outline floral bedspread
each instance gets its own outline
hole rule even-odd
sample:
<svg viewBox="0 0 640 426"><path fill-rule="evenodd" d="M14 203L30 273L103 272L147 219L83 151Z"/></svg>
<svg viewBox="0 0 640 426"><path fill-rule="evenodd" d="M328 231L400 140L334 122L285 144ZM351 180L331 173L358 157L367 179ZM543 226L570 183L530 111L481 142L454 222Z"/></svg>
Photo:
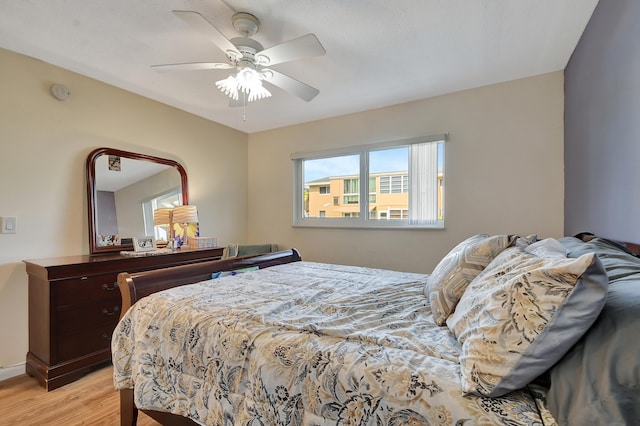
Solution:
<svg viewBox="0 0 640 426"><path fill-rule="evenodd" d="M357 267L304 262L296 262L176 288L146 297L133 306L120 322L114 333L112 343L115 389L135 388L135 403L139 408L173 412L207 425L502 425L538 425L555 423L543 404L545 389L522 389L497 399L462 395L458 359L460 347L447 328L435 325L428 302L423 293L427 275Z"/></svg>

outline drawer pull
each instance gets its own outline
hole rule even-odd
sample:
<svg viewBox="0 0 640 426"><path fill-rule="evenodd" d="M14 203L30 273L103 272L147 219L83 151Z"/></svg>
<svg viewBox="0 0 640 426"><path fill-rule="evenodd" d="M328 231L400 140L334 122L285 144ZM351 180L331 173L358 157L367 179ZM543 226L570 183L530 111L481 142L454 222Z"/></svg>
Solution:
<svg viewBox="0 0 640 426"><path fill-rule="evenodd" d="M109 312L106 308L102 310L102 313L106 316L111 316L115 315L119 312L119 308L118 306L114 306L113 311Z"/></svg>
<svg viewBox="0 0 640 426"><path fill-rule="evenodd" d="M112 287L109 287L106 283L102 285L102 289L106 291L112 291L118 288L118 283L116 282L115 281Z"/></svg>

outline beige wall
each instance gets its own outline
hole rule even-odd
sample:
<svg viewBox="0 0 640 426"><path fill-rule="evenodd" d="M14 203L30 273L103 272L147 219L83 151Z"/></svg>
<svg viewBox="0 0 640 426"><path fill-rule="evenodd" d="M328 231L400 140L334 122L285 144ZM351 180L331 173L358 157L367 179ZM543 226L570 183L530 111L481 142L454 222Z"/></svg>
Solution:
<svg viewBox="0 0 640 426"><path fill-rule="evenodd" d="M22 260L27 259L88 253L86 198L84 175L86 157L92 149L103 146L138 152L177 160L185 166L189 177L190 204L198 205L202 236L216 236L220 244L246 240L247 206L247 135L231 129L33 59L0 49L0 204L0 216L18 216L18 234L0 234L0 372L4 369L24 362L28 344L27 278ZM68 102L59 102L50 96L49 87L53 82L66 84L73 92Z"/></svg>
<svg viewBox="0 0 640 426"><path fill-rule="evenodd" d="M560 237L563 231L563 72L548 74L394 106L249 135L249 241L272 241L283 247L298 247L306 260L352 264L429 273L441 257L459 241L475 233L537 233L542 237ZM292 228L292 201L293 171L290 153L444 133L451 133L445 149L445 230L357 230Z"/></svg>

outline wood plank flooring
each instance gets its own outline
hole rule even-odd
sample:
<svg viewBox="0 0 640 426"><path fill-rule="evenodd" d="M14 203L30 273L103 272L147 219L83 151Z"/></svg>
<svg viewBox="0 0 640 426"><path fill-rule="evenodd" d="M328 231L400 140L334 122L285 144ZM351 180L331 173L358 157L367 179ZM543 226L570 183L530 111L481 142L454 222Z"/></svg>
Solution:
<svg viewBox="0 0 640 426"><path fill-rule="evenodd" d="M119 400L118 393L113 389L112 372L112 367L108 366L95 371L72 383L49 392L40 387L36 380L26 375L19 376L0 382L0 426L55 425L119 425ZM137 425L144 426L155 426L160 425L149 417L140 412Z"/></svg>

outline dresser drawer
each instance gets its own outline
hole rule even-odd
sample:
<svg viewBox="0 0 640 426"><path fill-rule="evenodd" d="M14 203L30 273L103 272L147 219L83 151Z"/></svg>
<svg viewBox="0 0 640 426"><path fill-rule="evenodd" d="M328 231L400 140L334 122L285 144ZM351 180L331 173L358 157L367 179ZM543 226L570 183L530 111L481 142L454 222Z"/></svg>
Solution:
<svg viewBox="0 0 640 426"><path fill-rule="evenodd" d="M103 325L111 324L114 328L120 316L121 302L120 298L115 297L102 301L94 302L77 306L58 307L56 314L56 322L59 336L86 330Z"/></svg>
<svg viewBox="0 0 640 426"><path fill-rule="evenodd" d="M59 308L64 306L84 304L88 302L103 300L115 297L120 298L120 293L117 284L117 274L103 274L57 281L53 283L52 288L55 304Z"/></svg>
<svg viewBox="0 0 640 426"><path fill-rule="evenodd" d="M102 326L89 330L78 333L70 334L64 336L60 336L57 340L57 354L59 360L64 360L76 358L103 349L110 348L112 334L116 324L111 324Z"/></svg>

